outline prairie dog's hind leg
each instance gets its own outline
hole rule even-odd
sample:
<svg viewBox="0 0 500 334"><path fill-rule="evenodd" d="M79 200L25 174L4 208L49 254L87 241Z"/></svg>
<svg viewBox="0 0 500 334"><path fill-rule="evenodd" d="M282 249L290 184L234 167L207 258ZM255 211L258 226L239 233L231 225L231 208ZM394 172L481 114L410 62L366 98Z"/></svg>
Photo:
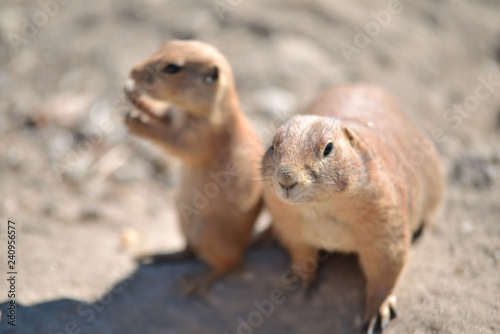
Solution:
<svg viewBox="0 0 500 334"><path fill-rule="evenodd" d="M234 252L225 256L220 256L212 257L205 253L203 253L205 261L212 268L201 273L189 275L185 275L181 280L182 289L185 295L195 295L193 294L204 296L215 282L228 273L237 269L241 266L243 255L243 251L241 252Z"/></svg>

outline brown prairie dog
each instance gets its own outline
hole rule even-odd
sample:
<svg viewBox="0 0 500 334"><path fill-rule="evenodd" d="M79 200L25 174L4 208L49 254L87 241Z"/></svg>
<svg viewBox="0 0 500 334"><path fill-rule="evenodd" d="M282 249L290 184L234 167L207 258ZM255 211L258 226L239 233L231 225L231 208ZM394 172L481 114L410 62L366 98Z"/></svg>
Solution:
<svg viewBox="0 0 500 334"><path fill-rule="evenodd" d="M305 111L310 115L295 116L277 130L272 145L263 157L264 199L273 217L274 229L278 239L290 254L297 276L303 276L306 266L316 255L317 249L357 253L366 279L366 298L365 321L369 333L375 331L376 318L380 317L382 330L388 324L391 310L395 311L395 298L392 293L397 280L406 261L412 235L429 220L442 201L444 186L443 170L433 143L413 125L389 94L376 87L356 85L337 86L323 95ZM305 280L314 279L312 273Z"/></svg>
<svg viewBox="0 0 500 334"><path fill-rule="evenodd" d="M139 111L139 116L127 115L126 124L130 133L154 142L170 154L179 158L183 163L180 187L177 197L177 209L182 231L188 241L185 253L194 253L207 262L214 270L206 282L206 286L223 274L239 266L257 217L262 207L261 186L257 181L260 177L261 143L245 115L241 112L230 65L223 55L210 45L196 41L171 40L163 44L156 53L134 67L131 73L132 82L125 87L126 94ZM157 256L155 261L170 260L169 256Z"/></svg>

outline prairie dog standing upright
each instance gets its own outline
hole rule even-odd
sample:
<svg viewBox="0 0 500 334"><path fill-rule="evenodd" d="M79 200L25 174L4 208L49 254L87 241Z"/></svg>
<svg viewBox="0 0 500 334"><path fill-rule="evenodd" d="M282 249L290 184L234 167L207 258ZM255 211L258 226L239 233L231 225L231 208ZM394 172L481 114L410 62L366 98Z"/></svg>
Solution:
<svg viewBox="0 0 500 334"><path fill-rule="evenodd" d="M125 121L130 133L156 143L168 153L179 158L183 163L180 187L177 197L177 210L183 233L188 241L184 255L195 254L207 262L214 270L205 282L206 287L223 274L239 266L257 217L262 207L261 186L256 180L260 177L259 164L262 154L261 143L245 115L241 112L230 65L223 55L212 46L198 41L187 41L171 40L162 45L160 49L150 57L133 68L130 81L125 88L126 96L138 108L138 115L129 114ZM153 262L172 261L172 256L152 256Z"/></svg>
<svg viewBox="0 0 500 334"><path fill-rule="evenodd" d="M412 235L426 223L442 201L444 186L443 170L433 143L413 125L389 94L376 87L356 85L336 87L322 95L313 105L304 111L310 115L295 116L277 130L272 145L267 151L262 162L265 202L272 214L276 236L289 253L297 276L304 277L303 272L307 272L306 264L313 260L318 249L357 253L366 279L366 298L365 321L368 333L373 333L378 317L383 330L389 321L391 309L395 311L393 289L406 261ZM304 279L309 282L315 275L311 274Z"/></svg>

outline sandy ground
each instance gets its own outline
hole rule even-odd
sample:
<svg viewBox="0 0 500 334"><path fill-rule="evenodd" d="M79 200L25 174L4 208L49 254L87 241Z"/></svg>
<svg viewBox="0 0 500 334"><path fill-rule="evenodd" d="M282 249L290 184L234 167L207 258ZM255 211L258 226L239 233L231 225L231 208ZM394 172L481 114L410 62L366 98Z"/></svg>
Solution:
<svg viewBox="0 0 500 334"><path fill-rule="evenodd" d="M410 261L397 287L400 316L391 323L386 333L493 333L500 332L500 8L497 1L332 1L264 0L212 1L62 1L47 7L36 1L1 1L0 8L0 278L1 333L356 333L363 307L364 281L355 256L335 255L323 265L315 293L307 297L280 278L287 268L287 255L276 247L250 251L244 268L217 283L205 299L182 297L176 278L203 270L205 265L197 261L169 266L137 267L131 258L140 252L177 250L183 245L172 209L172 198L177 180L177 163L149 144L128 135L122 125L123 107L122 85L132 65L153 53L161 42L173 38L195 38L214 44L227 56L233 66L242 105L267 144L274 128L331 84L350 82L374 83L391 91L419 126L436 140L448 174L447 200L442 216L411 249ZM7 219L14 220L17 228L16 301L18 305L16 327L7 325Z"/></svg>

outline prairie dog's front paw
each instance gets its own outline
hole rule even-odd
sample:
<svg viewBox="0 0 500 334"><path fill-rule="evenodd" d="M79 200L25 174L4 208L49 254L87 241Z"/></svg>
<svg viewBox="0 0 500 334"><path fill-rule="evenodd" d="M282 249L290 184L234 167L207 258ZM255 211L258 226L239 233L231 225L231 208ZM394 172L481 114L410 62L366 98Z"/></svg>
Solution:
<svg viewBox="0 0 500 334"><path fill-rule="evenodd" d="M140 134L145 125L141 118L142 115L136 110L130 110L126 115L124 121L127 128L129 132L136 135Z"/></svg>

